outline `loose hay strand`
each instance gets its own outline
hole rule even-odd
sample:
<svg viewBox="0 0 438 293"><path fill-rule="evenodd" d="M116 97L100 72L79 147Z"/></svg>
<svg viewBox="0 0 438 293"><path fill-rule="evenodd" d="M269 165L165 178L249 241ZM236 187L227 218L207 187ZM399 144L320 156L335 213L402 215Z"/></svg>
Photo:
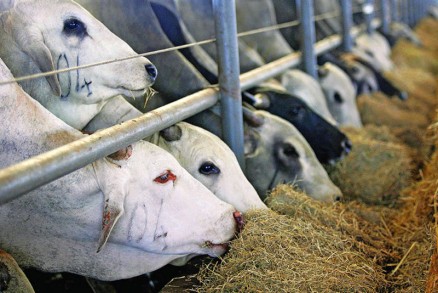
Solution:
<svg viewBox="0 0 438 293"><path fill-rule="evenodd" d="M389 275L389 276L393 276L398 270L404 262L410 253L413 248L417 245L417 242L413 242L411 246L406 253L402 258L395 268Z"/></svg>

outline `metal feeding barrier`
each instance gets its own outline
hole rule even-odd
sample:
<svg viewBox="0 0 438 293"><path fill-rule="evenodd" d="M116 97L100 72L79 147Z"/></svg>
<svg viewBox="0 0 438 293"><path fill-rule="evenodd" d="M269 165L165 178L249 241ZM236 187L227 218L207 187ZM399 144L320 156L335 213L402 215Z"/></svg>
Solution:
<svg viewBox="0 0 438 293"><path fill-rule="evenodd" d="M127 57L136 58L187 47L215 42L218 50L219 84L190 95L136 118L103 130L66 145L0 170L0 204L10 201L32 190L72 172L116 151L176 123L211 107L220 102L222 110L224 141L229 145L236 155L244 170L242 108L240 92L278 75L291 68L301 64L306 72L316 78L316 56L342 45L342 50L351 51L354 37L364 30L370 33L381 24L383 30L388 30L391 21L402 21L412 26L425 15L428 7L435 2L431 0L380 0L380 9L375 9L374 0L364 0L360 12L353 9L352 0L341 0L341 14L333 13L315 16L313 12L313 0L295 0L300 16L300 20L247 32L237 34L236 25L235 0L226 1L212 0L215 18L216 38L195 43ZM240 36L293 26L301 25L302 38L301 52L296 52L243 74L239 75L239 62L237 46L237 38ZM340 16L343 31L315 43L315 21ZM32 76L22 77L8 81L0 81L0 85L59 73L60 70ZM352 15L361 12L365 20L365 24L353 27ZM373 17L378 10L381 14L380 20ZM121 59L104 61L102 64L121 61ZM100 64L90 64L85 67L98 66Z"/></svg>

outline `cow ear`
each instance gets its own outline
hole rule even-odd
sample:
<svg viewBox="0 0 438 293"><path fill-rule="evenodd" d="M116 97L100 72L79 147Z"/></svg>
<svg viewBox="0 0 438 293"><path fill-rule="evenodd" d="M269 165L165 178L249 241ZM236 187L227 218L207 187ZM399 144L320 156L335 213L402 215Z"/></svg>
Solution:
<svg viewBox="0 0 438 293"><path fill-rule="evenodd" d="M37 64L41 72L47 72L55 70L54 62L51 53L49 49L44 42L44 39L40 31L33 28L29 28L28 25L25 30L30 31L25 33L21 32L17 32L18 35L15 38L15 40L23 51L31 57L33 61ZM57 75L52 75L46 76L46 80L47 80L52 90L53 94L57 96L61 96L61 87Z"/></svg>
<svg viewBox="0 0 438 293"><path fill-rule="evenodd" d="M248 92L244 91L246 92L243 92L243 97L244 101L248 102L250 105L257 109L266 109L270 107L270 100L269 96L265 93L257 93L253 95Z"/></svg>
<svg viewBox="0 0 438 293"><path fill-rule="evenodd" d="M131 157L132 153L132 145L128 145L128 146L117 151L109 155L108 158L109 158L115 161L120 161L127 160Z"/></svg>
<svg viewBox="0 0 438 293"><path fill-rule="evenodd" d="M318 68L318 76L319 78L324 77L326 77L328 75L329 71L327 67L326 68L325 64L319 67Z"/></svg>
<svg viewBox="0 0 438 293"><path fill-rule="evenodd" d="M244 120L251 126L254 127L260 127L264 124L264 120L263 116L259 115L253 111L245 107L242 108Z"/></svg>
<svg viewBox="0 0 438 293"><path fill-rule="evenodd" d="M258 151L260 139L260 137L258 133L250 127L246 127L244 133L244 153L245 157L252 157L256 155Z"/></svg>
<svg viewBox="0 0 438 293"><path fill-rule="evenodd" d="M120 166L115 160L108 158L104 158L94 162L92 164L98 185L104 196L104 206L103 210L100 235L98 241L97 252L100 252L109 239L110 234L117 222L124 212L124 202L129 190L129 173L127 169Z"/></svg>
<svg viewBox="0 0 438 293"><path fill-rule="evenodd" d="M181 127L177 125L174 125L160 131L160 135L168 142L180 140L182 133Z"/></svg>

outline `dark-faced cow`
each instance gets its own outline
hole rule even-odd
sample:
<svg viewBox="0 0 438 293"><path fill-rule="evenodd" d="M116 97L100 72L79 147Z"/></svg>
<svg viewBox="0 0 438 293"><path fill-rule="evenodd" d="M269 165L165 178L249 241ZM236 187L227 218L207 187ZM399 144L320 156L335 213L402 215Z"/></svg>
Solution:
<svg viewBox="0 0 438 293"><path fill-rule="evenodd" d="M265 105L264 109L273 114L277 115L293 124L305 138L311 146L315 153L318 159L322 163L333 163L351 151L351 143L346 136L335 127L313 111L303 100L292 95L285 91L274 89L270 87L260 87L254 89L252 92L256 98L269 101Z"/></svg>

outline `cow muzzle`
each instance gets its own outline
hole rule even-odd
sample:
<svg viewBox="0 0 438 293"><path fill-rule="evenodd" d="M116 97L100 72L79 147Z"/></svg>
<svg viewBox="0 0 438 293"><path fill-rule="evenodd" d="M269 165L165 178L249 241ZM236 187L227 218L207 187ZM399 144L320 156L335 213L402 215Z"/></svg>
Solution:
<svg viewBox="0 0 438 293"><path fill-rule="evenodd" d="M241 232L245 224L243 214L241 212L237 211L236 210L233 214L234 220L235 218L236 226L236 232L239 233Z"/></svg>

